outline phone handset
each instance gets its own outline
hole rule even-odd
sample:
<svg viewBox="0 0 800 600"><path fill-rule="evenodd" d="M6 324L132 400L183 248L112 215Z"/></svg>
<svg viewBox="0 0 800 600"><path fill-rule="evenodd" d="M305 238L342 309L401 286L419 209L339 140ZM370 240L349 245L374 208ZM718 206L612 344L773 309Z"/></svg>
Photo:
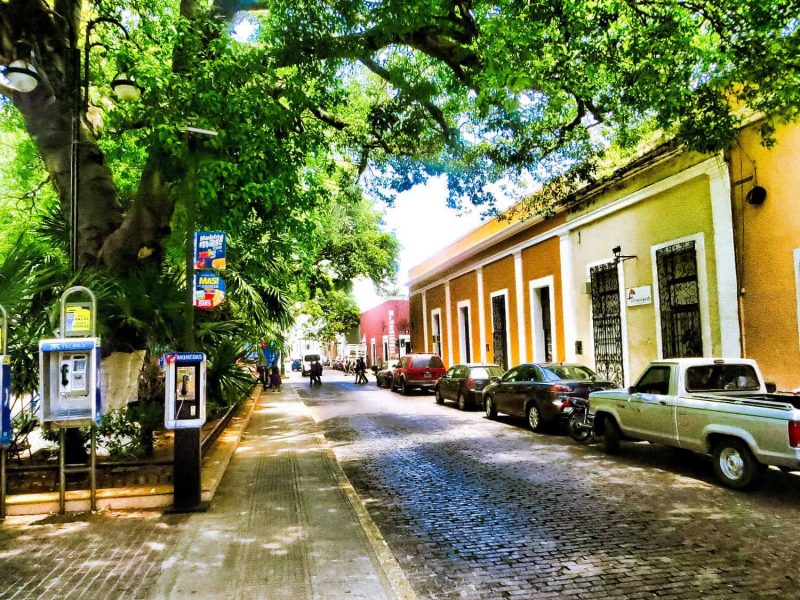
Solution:
<svg viewBox="0 0 800 600"><path fill-rule="evenodd" d="M69 366L66 362L61 367L61 382L64 387L68 386L70 382L69 379Z"/></svg>
<svg viewBox="0 0 800 600"><path fill-rule="evenodd" d="M182 381L180 391L181 396L186 396L188 392L188 388L187 385L190 378L190 376L188 375L183 375L182 377Z"/></svg>

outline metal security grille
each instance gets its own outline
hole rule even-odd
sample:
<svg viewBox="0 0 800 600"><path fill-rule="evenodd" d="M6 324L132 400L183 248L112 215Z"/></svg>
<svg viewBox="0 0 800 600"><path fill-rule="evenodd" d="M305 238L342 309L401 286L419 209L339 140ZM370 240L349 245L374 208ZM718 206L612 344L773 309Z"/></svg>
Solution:
<svg viewBox="0 0 800 600"><path fill-rule="evenodd" d="M499 295L492 298L493 332L493 340L494 362L505 370L508 369L508 358L506 355L507 342L506 319L505 295Z"/></svg>
<svg viewBox="0 0 800 600"><path fill-rule="evenodd" d="M703 351L695 243L688 241L661 249L656 251L662 342L663 358L703 356Z"/></svg>
<svg viewBox="0 0 800 600"><path fill-rule="evenodd" d="M620 386L624 384L620 294L617 264L613 262L590 268L593 332L595 364L597 373L602 377Z"/></svg>

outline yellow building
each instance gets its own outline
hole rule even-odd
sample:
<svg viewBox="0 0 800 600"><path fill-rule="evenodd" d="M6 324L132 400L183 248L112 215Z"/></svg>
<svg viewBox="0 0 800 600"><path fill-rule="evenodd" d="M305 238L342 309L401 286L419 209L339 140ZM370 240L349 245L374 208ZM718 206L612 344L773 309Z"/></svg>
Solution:
<svg viewBox="0 0 800 600"><path fill-rule="evenodd" d="M415 351L438 352L448 365L468 361L490 361L506 367L529 361L574 361L586 364L620 385L630 385L649 361L672 356L749 356L759 360L767 376L784 389L800 386L800 209L796 201L800 182L800 127L779 130L778 146L770 151L760 147L752 130L742 132L740 144L725 155L699 155L666 145L617 171L612 177L583 191L551 219L490 220L410 271L410 311L412 346ZM756 184L770 189L766 203L751 206L743 199ZM776 352L775 339L786 340L790 348Z"/></svg>

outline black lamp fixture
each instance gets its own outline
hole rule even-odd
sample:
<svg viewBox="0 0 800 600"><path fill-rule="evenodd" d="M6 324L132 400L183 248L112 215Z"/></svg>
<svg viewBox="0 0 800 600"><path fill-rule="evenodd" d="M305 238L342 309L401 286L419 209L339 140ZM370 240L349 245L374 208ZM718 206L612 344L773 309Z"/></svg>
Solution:
<svg viewBox="0 0 800 600"><path fill-rule="evenodd" d="M137 84L134 77L129 71L127 67L123 67L117 74L111 82L111 86L117 98L122 101L127 102L133 102L138 101L141 96L141 89Z"/></svg>
<svg viewBox="0 0 800 600"><path fill-rule="evenodd" d="M619 245L612 248L612 252L614 257L614 261L618 264L626 260L637 258L637 255L623 255L621 249Z"/></svg>
<svg viewBox="0 0 800 600"><path fill-rule="evenodd" d="M22 93L29 93L35 90L39 83L40 79L38 72L33 64L33 50L31 44L24 40L21 40L16 43L16 59L7 66L3 68L3 73L9 83L9 86L15 90Z"/></svg>
<svg viewBox="0 0 800 600"><path fill-rule="evenodd" d="M756 184L746 195L745 199L747 203L757 206L763 204L767 196L767 192L765 188Z"/></svg>

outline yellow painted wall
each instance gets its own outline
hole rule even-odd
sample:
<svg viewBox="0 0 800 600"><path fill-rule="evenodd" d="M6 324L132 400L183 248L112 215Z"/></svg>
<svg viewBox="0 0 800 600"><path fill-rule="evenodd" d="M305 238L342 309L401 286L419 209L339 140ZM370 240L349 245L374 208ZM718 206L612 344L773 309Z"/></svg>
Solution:
<svg viewBox="0 0 800 600"><path fill-rule="evenodd" d="M590 314L592 297L584 292L585 282L589 281L589 264L611 260L613 246L621 245L623 254L638 257L624 262L624 288L650 285L655 297L651 256L651 246L701 232L704 236L705 262L712 344L712 354L718 355L720 348L719 314L709 182L705 175L688 181L650 198L571 232L574 302L577 339L583 342L583 353L577 360L590 366L594 365L593 335ZM655 298L652 304L633 307L622 306L627 322L629 368L626 373L626 381L634 381L650 361L657 359ZM641 182L632 182L628 189L628 194L641 187ZM702 269L701 258L698 254L698 270Z"/></svg>
<svg viewBox="0 0 800 600"><path fill-rule="evenodd" d="M534 360L534 342L531 327L532 320L531 303L529 281L552 275L554 280L554 304L551 308L555 313L556 338L555 355L555 360L564 360L564 337L561 274L560 247L559 239L554 237L522 251L524 307L526 333L527 357L529 361Z"/></svg>
<svg viewBox="0 0 800 600"><path fill-rule="evenodd" d="M783 391L800 387L800 334L798 330L797 291L793 251L800 248L800 127L795 125L778 128L777 143L771 150L762 146L755 126L744 131L737 146L730 153L730 167L740 288L745 290L740 300L745 355L758 361L767 380L775 381ZM754 166L758 184L767 190L767 199L760 207L747 204L743 198L755 184L754 180L740 181L754 175Z"/></svg>
<svg viewBox="0 0 800 600"><path fill-rule="evenodd" d="M471 362L480 362L479 313L478 309L477 274L473 271L467 274L455 279L450 282L451 313L453 341L453 357L454 363L462 362L460 350L461 346L461 339L458 316L458 302L466 300L470 301L469 313L470 317L469 330Z"/></svg>
<svg viewBox="0 0 800 600"><path fill-rule="evenodd" d="M424 317L422 309L422 294L412 294L409 299L409 309L410 331L412 348L414 352L424 352L424 326L423 328Z"/></svg>
<svg viewBox="0 0 800 600"><path fill-rule="evenodd" d="M507 334L510 345L510 356L508 356L508 368L519 363L518 332L514 260L511 255L483 267L483 280L485 313L486 341L489 346L487 357L488 362L494 362L494 349L492 331L491 293L507 288L507 312L509 324Z"/></svg>

